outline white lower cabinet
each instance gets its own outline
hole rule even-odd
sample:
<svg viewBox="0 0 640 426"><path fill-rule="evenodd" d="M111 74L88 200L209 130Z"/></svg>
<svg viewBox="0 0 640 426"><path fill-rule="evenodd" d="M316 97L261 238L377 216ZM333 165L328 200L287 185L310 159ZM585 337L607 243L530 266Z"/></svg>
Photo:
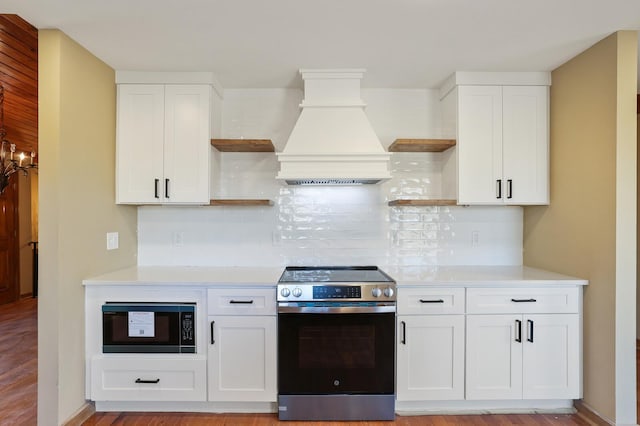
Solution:
<svg viewBox="0 0 640 426"><path fill-rule="evenodd" d="M276 318L272 316L210 316L211 340L208 351L209 365L208 376L210 401L277 401L276 378Z"/></svg>
<svg viewBox="0 0 640 426"><path fill-rule="evenodd" d="M511 315L467 315L466 364L466 399L475 400L510 399L580 399L580 331L578 314L513 314Z"/></svg>
<svg viewBox="0 0 640 426"><path fill-rule="evenodd" d="M397 401L442 400L464 400L464 342L465 330L464 310L465 288L457 288L415 287L417 288L399 288L397 307L398 311L397 324Z"/></svg>
<svg viewBox="0 0 640 426"><path fill-rule="evenodd" d="M95 356L91 362L91 371L92 381L91 396L93 400L100 401L206 401L206 360L203 356L198 359L186 359L173 356L137 356Z"/></svg>
<svg viewBox="0 0 640 426"><path fill-rule="evenodd" d="M208 289L208 320L210 332L208 350L208 395L210 402L275 402L277 398L277 357L276 309L275 288L265 289L237 288Z"/></svg>
<svg viewBox="0 0 640 426"><path fill-rule="evenodd" d="M437 315L425 316L399 315L398 319L397 364L397 401L434 400L464 400L464 315Z"/></svg>

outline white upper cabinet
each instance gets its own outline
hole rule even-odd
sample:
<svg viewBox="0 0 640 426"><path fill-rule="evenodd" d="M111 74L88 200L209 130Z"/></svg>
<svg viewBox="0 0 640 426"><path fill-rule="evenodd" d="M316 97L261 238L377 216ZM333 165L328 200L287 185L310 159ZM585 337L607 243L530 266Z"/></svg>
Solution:
<svg viewBox="0 0 640 426"><path fill-rule="evenodd" d="M508 204L549 204L549 90L547 86L504 86L502 90L502 116L503 156L502 170L503 188L503 200Z"/></svg>
<svg viewBox="0 0 640 426"><path fill-rule="evenodd" d="M497 198L498 184L502 177L503 138L502 131L502 88L490 86L463 86L458 88L458 193L458 201L462 204L503 203L502 197Z"/></svg>
<svg viewBox="0 0 640 426"><path fill-rule="evenodd" d="M116 189L116 202L120 204L209 204L210 137L210 86L201 84L172 85L152 84L118 84Z"/></svg>
<svg viewBox="0 0 640 426"><path fill-rule="evenodd" d="M549 204L549 88L543 73L528 73L524 76L512 73L496 73L492 74L456 73L453 86L446 88L447 93L442 101L444 122L455 122L457 166L457 204L506 205ZM503 80L506 84L497 84Z"/></svg>

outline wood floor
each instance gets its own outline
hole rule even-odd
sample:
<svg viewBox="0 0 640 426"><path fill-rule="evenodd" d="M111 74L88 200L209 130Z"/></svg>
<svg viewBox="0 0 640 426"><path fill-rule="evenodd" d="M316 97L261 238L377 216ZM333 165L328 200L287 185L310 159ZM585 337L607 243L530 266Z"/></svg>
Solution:
<svg viewBox="0 0 640 426"><path fill-rule="evenodd" d="M26 298L14 303L0 306L0 425L36 425L37 375L37 299Z"/></svg>
<svg viewBox="0 0 640 426"><path fill-rule="evenodd" d="M260 414L245 415L235 414L189 414L167 413L163 414L141 413L96 413L82 425L108 426L113 425L181 425L197 426L202 425L235 426L269 426L273 425L292 426L421 426L496 425L594 425L577 415L483 415L461 416L397 416L395 421L367 422L279 422L276 415Z"/></svg>
<svg viewBox="0 0 640 426"><path fill-rule="evenodd" d="M592 422L578 414L569 415L551 414L474 415L464 416L397 416L394 422L278 422L276 414L221 414L183 413L96 413L83 424L89 426L133 425L140 426L154 425L171 426L175 425L264 426L276 425L295 426L407 426L508 425L594 425ZM36 425L37 373L37 299L27 298L13 304L0 306L0 425Z"/></svg>

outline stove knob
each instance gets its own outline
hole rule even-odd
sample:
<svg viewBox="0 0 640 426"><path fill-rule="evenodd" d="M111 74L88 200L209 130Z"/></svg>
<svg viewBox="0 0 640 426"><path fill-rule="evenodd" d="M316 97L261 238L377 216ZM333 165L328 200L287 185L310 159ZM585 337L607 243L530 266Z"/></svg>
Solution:
<svg viewBox="0 0 640 426"><path fill-rule="evenodd" d="M290 291L289 289L285 287L286 288L282 288L280 294L281 292L281 296L286 298L287 297L290 295Z"/></svg>
<svg viewBox="0 0 640 426"><path fill-rule="evenodd" d="M302 290L298 287L297 287L293 289L292 294L293 296L297 298L301 296L302 294Z"/></svg>
<svg viewBox="0 0 640 426"><path fill-rule="evenodd" d="M376 297L380 297L382 295L382 291L381 289L376 287L372 289L372 296L378 298Z"/></svg>
<svg viewBox="0 0 640 426"><path fill-rule="evenodd" d="M394 294L394 292L393 288L389 287L388 287L383 290L384 296L391 298Z"/></svg>

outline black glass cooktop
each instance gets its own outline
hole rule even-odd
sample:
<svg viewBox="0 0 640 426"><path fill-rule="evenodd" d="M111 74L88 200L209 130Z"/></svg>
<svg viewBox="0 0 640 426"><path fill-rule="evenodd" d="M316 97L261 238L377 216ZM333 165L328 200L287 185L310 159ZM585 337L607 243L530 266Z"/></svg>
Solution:
<svg viewBox="0 0 640 426"><path fill-rule="evenodd" d="M373 283L381 282L384 283L392 283L395 281L376 266L323 266L305 267L286 267L278 283L292 283L339 282L347 283L350 282Z"/></svg>

